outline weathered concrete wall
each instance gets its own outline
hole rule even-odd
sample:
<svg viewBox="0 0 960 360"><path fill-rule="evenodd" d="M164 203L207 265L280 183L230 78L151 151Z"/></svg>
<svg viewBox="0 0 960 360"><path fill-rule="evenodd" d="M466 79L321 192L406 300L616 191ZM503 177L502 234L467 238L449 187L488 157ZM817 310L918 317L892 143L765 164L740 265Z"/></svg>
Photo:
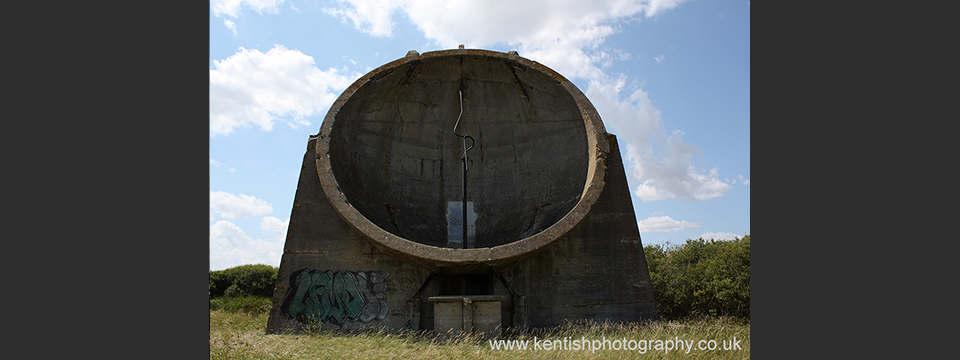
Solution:
<svg viewBox="0 0 960 360"><path fill-rule="evenodd" d="M615 136L605 133L595 109L577 88L552 70L515 55L476 50L463 50L411 55L370 72L345 91L331 108L318 135L308 140L267 330L271 333L295 331L301 323L320 319L326 328L384 327L394 329L433 329L434 315L430 296L475 295L500 295L503 326L551 326L567 320L636 321L658 319L631 199ZM464 91L463 130L477 139L468 178L468 199L475 210L475 249L449 248L447 207L462 196L460 165L462 141L452 133L459 109L458 91Z"/></svg>
<svg viewBox="0 0 960 360"><path fill-rule="evenodd" d="M615 137L609 134L611 153L608 162L606 186L597 202L581 223L551 245L544 253L520 262L500 271L513 290L526 297L526 316L529 326L547 326L560 324L565 320L597 320L626 321L659 320L658 315L629 190Z"/></svg>
<svg viewBox="0 0 960 360"><path fill-rule="evenodd" d="M324 322L327 327L353 329L368 326L379 326L397 329L419 329L419 306L414 303L408 304L407 299L413 297L429 274L425 269L399 260L384 253L341 218L330 204L320 185L315 166L316 137L310 137L304 158L273 299L273 305L267 325L267 333L294 331L300 326L290 310L309 308L307 312L325 314ZM351 284L343 285L343 280L338 284L331 279L330 286L318 282L301 287L295 273L311 272L349 273L354 279L341 278L358 283L354 292ZM383 287L372 281L362 284L357 281L357 272L382 278ZM357 304L354 294L359 292L363 298L360 310L349 313L347 304ZM375 310L377 315L372 319L360 316ZM370 290L366 295L359 285L364 285ZM297 297L297 290L307 290L301 296Z"/></svg>

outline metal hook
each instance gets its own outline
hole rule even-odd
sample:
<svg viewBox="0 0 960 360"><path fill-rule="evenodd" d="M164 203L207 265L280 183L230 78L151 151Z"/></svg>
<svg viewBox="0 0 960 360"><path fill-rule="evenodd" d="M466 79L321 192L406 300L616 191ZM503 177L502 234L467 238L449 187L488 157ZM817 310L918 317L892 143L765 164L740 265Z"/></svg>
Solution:
<svg viewBox="0 0 960 360"><path fill-rule="evenodd" d="M475 145L475 140L472 136L465 134L461 134L457 132L457 128L462 117L463 109L462 91L458 91L459 95L460 107L460 113L458 117L457 121L453 130L454 130L455 135L463 139L463 156L462 160L464 161L465 171L468 170L467 159L467 151L471 150ZM466 145L466 140L468 137L471 141L471 144L468 148Z"/></svg>

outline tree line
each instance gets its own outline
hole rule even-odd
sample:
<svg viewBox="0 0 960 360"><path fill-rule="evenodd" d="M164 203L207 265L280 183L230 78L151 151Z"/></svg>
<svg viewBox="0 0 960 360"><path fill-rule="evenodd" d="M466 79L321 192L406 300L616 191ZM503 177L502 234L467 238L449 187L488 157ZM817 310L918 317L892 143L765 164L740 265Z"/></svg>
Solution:
<svg viewBox="0 0 960 360"><path fill-rule="evenodd" d="M695 240L689 239L682 245L646 245L644 249L658 310L664 320L676 320L694 317L707 316L719 317L724 316L750 320L750 237L747 235L730 241L706 240L700 238Z"/></svg>
<svg viewBox="0 0 960 360"><path fill-rule="evenodd" d="M209 290L211 298L226 297L242 297L246 296L267 297L272 297L278 274L278 268L269 265L259 264L253 265L242 265L222 270L210 271L209 278L210 285Z"/></svg>

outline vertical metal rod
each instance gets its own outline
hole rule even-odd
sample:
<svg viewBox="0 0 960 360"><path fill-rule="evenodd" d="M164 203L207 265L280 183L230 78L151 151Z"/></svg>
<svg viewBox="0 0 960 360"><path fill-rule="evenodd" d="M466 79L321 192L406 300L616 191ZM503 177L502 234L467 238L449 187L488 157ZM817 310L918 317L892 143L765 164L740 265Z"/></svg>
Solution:
<svg viewBox="0 0 960 360"><path fill-rule="evenodd" d="M462 200L463 230L463 248L466 249L467 247L468 236L467 213L467 172L466 151L464 151L463 164L463 196ZM463 141L464 148L465 150L465 138Z"/></svg>
<svg viewBox="0 0 960 360"><path fill-rule="evenodd" d="M459 91L460 109L460 113L454 128L454 133L463 140L463 155L462 159L463 163L463 187L462 210L462 220L463 218L462 227L463 232L462 239L462 245L465 250L467 247L468 230L467 228L467 174L468 168L467 159L467 152L474 147L475 141L472 137L466 134L461 134L457 132L457 129L463 113L463 106L462 91ZM466 140L468 137L471 141L471 145L468 149L466 145Z"/></svg>

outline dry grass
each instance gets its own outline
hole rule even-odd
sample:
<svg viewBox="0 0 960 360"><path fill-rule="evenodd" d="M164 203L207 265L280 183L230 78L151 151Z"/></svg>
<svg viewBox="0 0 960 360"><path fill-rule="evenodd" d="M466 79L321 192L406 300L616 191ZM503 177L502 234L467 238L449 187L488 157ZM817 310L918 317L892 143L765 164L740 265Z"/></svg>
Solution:
<svg viewBox="0 0 960 360"><path fill-rule="evenodd" d="M750 326L722 319L679 322L663 322L644 325L634 324L565 324L557 328L522 331L506 331L500 339L513 340L528 340L528 350L492 350L489 341L478 336L462 335L447 337L439 337L423 333L398 334L381 331L369 331L349 334L320 331L302 335L265 335L266 313L254 314L213 310L210 314L210 359L340 359L344 358L407 359L411 358L448 359L518 359L525 358L554 359L561 358L616 359L651 358L660 359L748 359L750 355ZM570 341L584 339L589 341L605 339L647 340L647 351L641 355L640 350L574 350L568 341L568 350L556 350L534 349L533 340L565 340ZM693 340L694 348L690 351L674 349L670 350L654 348L659 339L661 346L667 346L667 340ZM698 340L716 341L716 350L697 350ZM728 342L735 337L739 342L740 350L723 350L723 340Z"/></svg>

